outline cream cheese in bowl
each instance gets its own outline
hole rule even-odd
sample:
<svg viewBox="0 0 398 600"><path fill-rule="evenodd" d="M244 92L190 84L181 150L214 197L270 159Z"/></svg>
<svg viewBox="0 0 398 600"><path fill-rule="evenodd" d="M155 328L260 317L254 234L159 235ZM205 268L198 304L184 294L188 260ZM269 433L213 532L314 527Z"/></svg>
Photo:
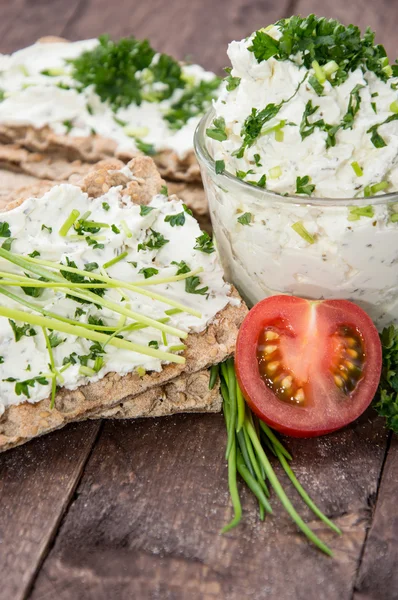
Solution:
<svg viewBox="0 0 398 600"><path fill-rule="evenodd" d="M371 31L361 38L358 28L311 16L282 21L239 42L231 42L228 51L232 66L220 96L197 130L196 148L208 197L217 246L227 275L251 304L269 295L281 293L313 298L347 298L361 305L380 327L398 319L398 82L395 65L390 67L382 46L374 46Z"/></svg>

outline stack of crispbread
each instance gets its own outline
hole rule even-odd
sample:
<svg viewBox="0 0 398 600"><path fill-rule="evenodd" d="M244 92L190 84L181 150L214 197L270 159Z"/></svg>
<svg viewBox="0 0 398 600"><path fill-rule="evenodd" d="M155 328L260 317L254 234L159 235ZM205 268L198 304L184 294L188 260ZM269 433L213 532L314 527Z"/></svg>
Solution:
<svg viewBox="0 0 398 600"><path fill-rule="evenodd" d="M190 334L185 342L187 347L184 353L186 365L166 364L160 373L150 372L142 376L135 373L122 376L112 372L97 382L80 387L73 391L62 388L57 392L54 409L50 408L50 398L35 403L24 402L18 405L8 407L0 419L0 452L23 443L30 439L59 428L70 422L88 418L113 417L123 418L166 415L179 412L212 412L220 410L221 402L218 386L209 391L209 367L222 361L233 354L238 330L247 310L243 302L230 304L218 314L203 332ZM92 198L98 197L115 185L123 187L123 194L128 195L134 203L147 204L160 190L164 183L153 161L149 157L137 156L127 163L135 179L127 183L120 175L120 169L125 164L115 159L88 166L85 173L77 170L72 175L75 183ZM22 203L27 198L40 197L54 185L54 181L42 180L18 190L10 191L4 198L4 211ZM232 290L232 295L238 297L237 292Z"/></svg>

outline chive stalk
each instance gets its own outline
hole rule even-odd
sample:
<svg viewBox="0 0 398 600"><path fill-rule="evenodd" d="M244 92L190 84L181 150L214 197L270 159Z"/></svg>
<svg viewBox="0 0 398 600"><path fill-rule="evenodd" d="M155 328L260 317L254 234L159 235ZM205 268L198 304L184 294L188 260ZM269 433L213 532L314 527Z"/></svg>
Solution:
<svg viewBox="0 0 398 600"><path fill-rule="evenodd" d="M56 370L54 358L52 349L50 341L45 327L42 328L49 357L51 369L51 378L52 382L51 389L51 395L50 408L53 409L55 405L56 385Z"/></svg>
<svg viewBox="0 0 398 600"><path fill-rule="evenodd" d="M319 82L319 83L323 84L326 80L326 75L324 70L323 69L316 60L314 60L311 65L314 70L315 77L316 77Z"/></svg>
<svg viewBox="0 0 398 600"><path fill-rule="evenodd" d="M351 163L351 165L356 175L359 177L363 176L363 171L358 162L356 161L355 161Z"/></svg>
<svg viewBox="0 0 398 600"><path fill-rule="evenodd" d="M57 320L2 306L0 306L0 316L6 317L18 321L20 321L57 331L98 342L103 343L108 341L109 336L99 332L87 330L83 327L70 325ZM184 357L137 344L120 338L115 338L110 341L110 344L119 348L128 350L152 357L162 360L182 364L186 363Z"/></svg>
<svg viewBox="0 0 398 600"><path fill-rule="evenodd" d="M80 215L79 211L75 209L73 209L70 214L69 216L59 230L59 234L60 236L65 237L70 229L76 221Z"/></svg>
<svg viewBox="0 0 398 600"><path fill-rule="evenodd" d="M127 256L128 256L128 252L124 252L120 254L107 262L103 264L103 268L106 269L116 264L122 260Z"/></svg>
<svg viewBox="0 0 398 600"><path fill-rule="evenodd" d="M221 531L221 533L225 533L240 523L242 511L238 488L237 487L237 480L236 473L237 475L236 454L236 444L235 435L233 435L231 446L228 458L228 482L230 494L234 512L234 517ZM229 408L226 402L224 400L224 414L227 430L231 430L229 425L230 419Z"/></svg>
<svg viewBox="0 0 398 600"><path fill-rule="evenodd" d="M314 236L308 232L304 225L301 221L298 221L291 226L294 231L299 235L307 242L310 244L314 244L316 240Z"/></svg>

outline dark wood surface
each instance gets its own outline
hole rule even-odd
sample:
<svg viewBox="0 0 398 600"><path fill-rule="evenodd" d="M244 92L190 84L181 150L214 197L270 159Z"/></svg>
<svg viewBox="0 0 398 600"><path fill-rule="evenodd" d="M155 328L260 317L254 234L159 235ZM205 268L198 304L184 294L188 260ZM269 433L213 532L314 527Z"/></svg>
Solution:
<svg viewBox="0 0 398 600"><path fill-rule="evenodd" d="M335 559L327 559L306 542L274 500L275 515L260 523L253 498L242 489L244 516L242 526L221 537L219 530L231 516L224 458L225 431L221 415L180 416L151 421L88 423L73 426L0 456L0 600L147 600L264 600L341 600L398 599L398 442L386 433L381 421L370 412L347 430L320 439L308 441L288 440L298 477L324 511L340 525L344 533L341 539L331 535L302 508L304 517L335 550ZM0 0L0 52L11 52L49 34L78 39L100 34L148 36L155 47L182 59L187 56L218 72L226 65L225 44L288 14L316 12L374 28L390 53L395 56L398 6L394 1L258 0L129 0ZM298 508L302 504L281 475Z"/></svg>

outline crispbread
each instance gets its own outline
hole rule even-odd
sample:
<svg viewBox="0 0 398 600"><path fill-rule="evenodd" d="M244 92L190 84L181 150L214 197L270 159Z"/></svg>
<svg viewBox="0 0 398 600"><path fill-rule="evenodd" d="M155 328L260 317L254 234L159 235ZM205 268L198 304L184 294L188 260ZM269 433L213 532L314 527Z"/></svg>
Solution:
<svg viewBox="0 0 398 600"><path fill-rule="evenodd" d="M247 311L246 307L240 300L237 292L232 290L234 300L218 314L204 332L197 334L190 334L186 340L185 365L167 364L160 373L154 372L140 377L136 372L123 376L111 372L100 380L74 390L60 389L57 394L54 409L50 409L50 398L34 404L27 402L7 408L0 419L0 452L23 443L30 439L62 427L69 422L102 416L119 417L156 416L175 412L204 410L214 411L220 408L220 398L217 391L208 391L208 367L224 360L233 353L239 327ZM85 176L79 186L92 197L98 196L117 184L122 187L122 194L130 196L134 202L144 204L150 201L151 196L159 191L163 182L153 162L149 157L137 156L128 164L136 179L131 181L118 170L121 163L115 160L103 162ZM22 195L14 194L11 206L18 205L28 197L32 197L32 188L27 187ZM38 196L52 186L51 182L42 182L34 191Z"/></svg>
<svg viewBox="0 0 398 600"><path fill-rule="evenodd" d="M65 157L30 151L15 144L0 144L0 203L4 205L9 197L15 197L15 193L18 189L42 180L46 180L58 183L65 182L79 184L87 173L97 168L97 164L83 161L79 159L71 160ZM165 181L170 194L175 194L184 201L193 212L203 230L207 231L211 229L207 202L202 183L198 181L177 181L170 179Z"/></svg>

